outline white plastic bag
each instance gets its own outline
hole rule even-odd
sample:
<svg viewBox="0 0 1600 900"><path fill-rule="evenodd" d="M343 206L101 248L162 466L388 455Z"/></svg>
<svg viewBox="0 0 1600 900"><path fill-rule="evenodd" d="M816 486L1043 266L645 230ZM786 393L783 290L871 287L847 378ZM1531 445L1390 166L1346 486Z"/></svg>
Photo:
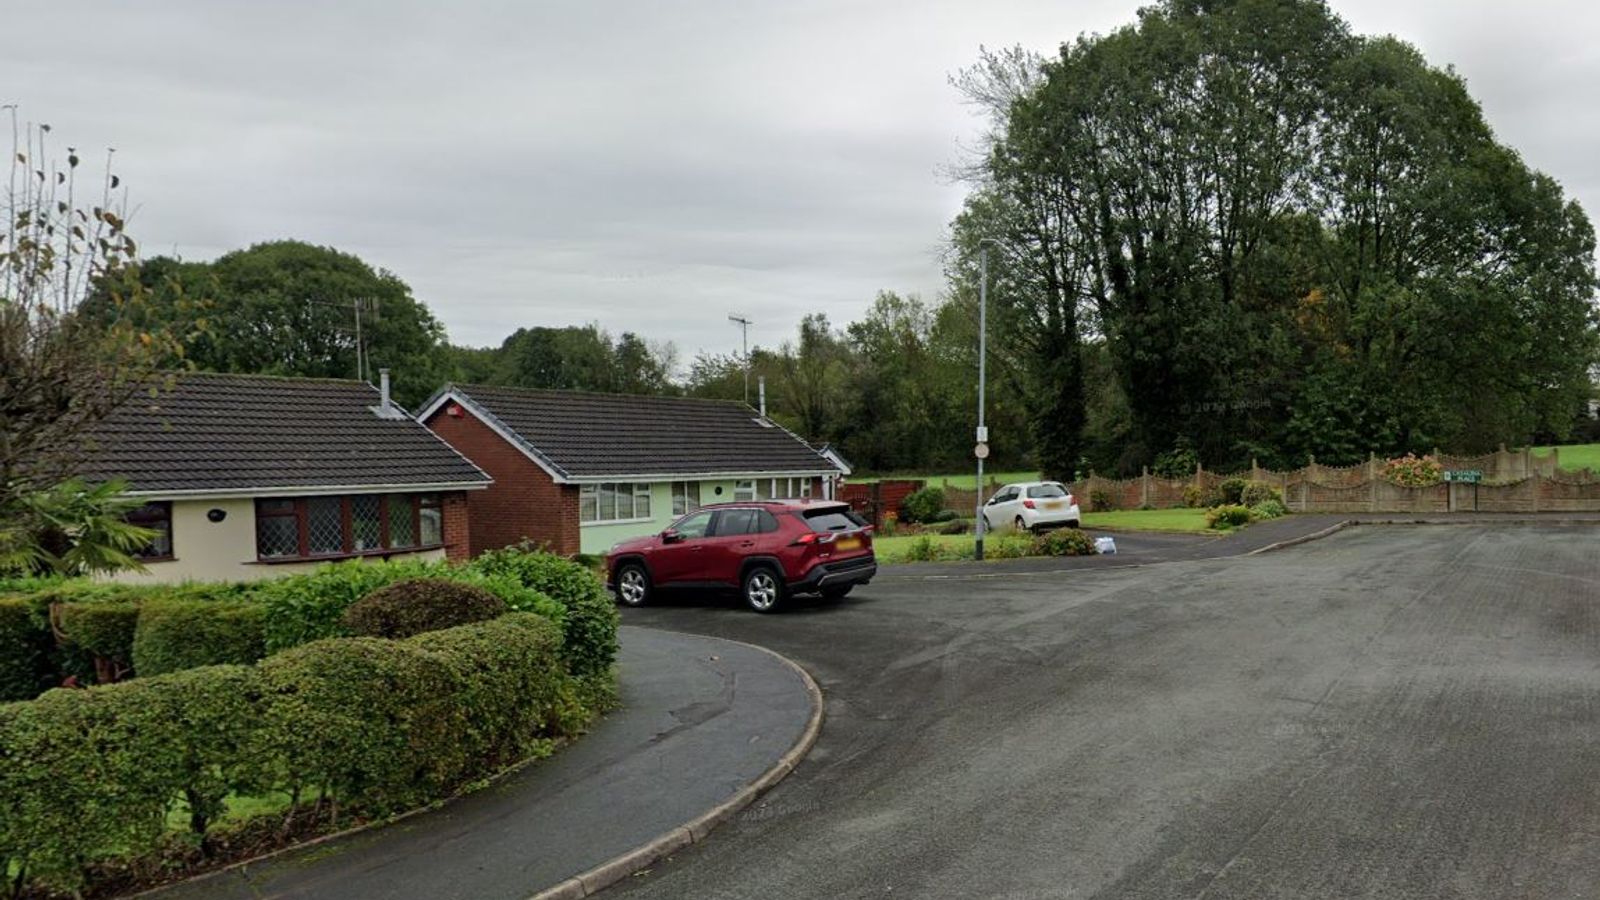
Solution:
<svg viewBox="0 0 1600 900"><path fill-rule="evenodd" d="M1113 554L1117 553L1114 538L1110 536L1100 536L1095 539L1095 547L1098 554Z"/></svg>

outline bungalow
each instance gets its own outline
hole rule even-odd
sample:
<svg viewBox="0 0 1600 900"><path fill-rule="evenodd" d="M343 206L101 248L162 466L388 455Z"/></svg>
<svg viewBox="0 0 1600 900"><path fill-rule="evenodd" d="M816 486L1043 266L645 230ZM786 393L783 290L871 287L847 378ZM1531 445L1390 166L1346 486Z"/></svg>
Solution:
<svg viewBox="0 0 1600 900"><path fill-rule="evenodd" d="M362 381L198 373L179 374L171 388L133 397L92 430L84 473L90 481L126 479L130 495L147 501L130 519L159 533L142 554L147 570L110 576L122 581L249 580L305 570L325 561L350 558L466 558L469 546L468 493L488 487L489 477L389 399L387 371L378 389Z"/></svg>
<svg viewBox="0 0 1600 900"><path fill-rule="evenodd" d="M495 479L492 488L470 496L473 553L529 540L561 553L602 553L619 540L660 531L678 517L703 504L756 499L818 496L839 470L812 447L741 402L448 384L424 404L418 418Z"/></svg>

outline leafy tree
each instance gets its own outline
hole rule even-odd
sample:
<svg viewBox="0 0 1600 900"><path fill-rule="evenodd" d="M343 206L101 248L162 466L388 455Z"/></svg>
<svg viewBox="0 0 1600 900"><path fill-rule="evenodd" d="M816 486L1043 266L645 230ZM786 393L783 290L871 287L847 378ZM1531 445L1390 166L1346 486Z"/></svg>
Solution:
<svg viewBox="0 0 1600 900"><path fill-rule="evenodd" d="M1586 216L1555 184L1498 144L1458 75L1431 67L1414 49L1392 38L1360 38L1316 0L1166 0L1141 11L1137 24L1063 46L1059 55L1030 73L1017 55L988 55L959 84L995 117L991 145L955 229L953 282L970 284L979 240L993 238L1002 250L994 283L999 304L1040 346L1029 366L1044 404L1061 395L1037 444L1046 469L1061 469L1088 417L1080 412L1084 337L1101 342L1127 406L1117 425L1146 460L1188 437L1208 464L1300 462L1308 452L1330 462L1353 462L1372 450L1424 449L1433 444L1471 451L1567 429L1596 354L1594 236Z"/></svg>
<svg viewBox="0 0 1600 900"><path fill-rule="evenodd" d="M127 552L151 535L121 522L120 485L106 484L88 488L73 479L91 445L92 427L120 404L154 385L155 367L182 356L182 341L163 329L143 329L124 321L103 328L83 315L79 305L96 283L108 283L107 302L136 313L145 304L145 294L124 276L138 250L125 228L120 180L107 169L90 204L80 200L80 155L71 147L60 161L47 148L47 124L19 133L13 146L6 192L0 208L0 571L94 571L136 565Z"/></svg>
<svg viewBox="0 0 1600 900"><path fill-rule="evenodd" d="M158 256L141 264L137 283L152 299L137 319L138 323L171 328L192 321L200 328L188 351L188 360L197 368L210 371L376 380L377 369L387 367L392 371L395 396L404 405L415 406L454 374L441 323L395 274L373 268L354 255L293 240L262 243L223 255L212 262L186 262ZM133 321L102 289L85 308L99 321ZM361 340L357 344L357 313Z"/></svg>

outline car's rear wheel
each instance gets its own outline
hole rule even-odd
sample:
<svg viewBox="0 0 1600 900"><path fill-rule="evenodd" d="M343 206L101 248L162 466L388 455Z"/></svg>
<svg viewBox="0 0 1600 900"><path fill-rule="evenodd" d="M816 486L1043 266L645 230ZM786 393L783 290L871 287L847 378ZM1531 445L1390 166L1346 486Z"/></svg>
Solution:
<svg viewBox="0 0 1600 900"><path fill-rule="evenodd" d="M1023 517L1019 515L1016 518L1014 522L1014 530L1018 533L1023 533L1029 530Z"/></svg>
<svg viewBox="0 0 1600 900"><path fill-rule="evenodd" d="M826 586L820 589L820 593L823 598L829 600L840 600L847 596L855 585L844 585L842 586Z"/></svg>
<svg viewBox="0 0 1600 900"><path fill-rule="evenodd" d="M637 607L647 604L653 591L648 573L642 564L635 562L629 562L619 567L616 575L617 597L624 606Z"/></svg>
<svg viewBox="0 0 1600 900"><path fill-rule="evenodd" d="M776 611L781 605L784 599L785 589L782 580L769 566L757 566L748 571L743 580L743 594L748 605L757 612L768 613Z"/></svg>

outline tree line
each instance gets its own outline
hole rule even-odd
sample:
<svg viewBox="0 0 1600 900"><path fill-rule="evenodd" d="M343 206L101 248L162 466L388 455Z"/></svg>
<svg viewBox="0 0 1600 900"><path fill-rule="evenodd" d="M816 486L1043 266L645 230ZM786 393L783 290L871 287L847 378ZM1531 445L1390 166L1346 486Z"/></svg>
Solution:
<svg viewBox="0 0 1600 900"><path fill-rule="evenodd" d="M1594 231L1580 206L1496 138L1462 79L1395 38L1357 36L1319 0L1166 0L1140 11L1137 22L1105 35L1079 37L1046 61L1017 50L986 54L955 85L991 117L988 152L965 172L975 186L954 225L953 288L959 296L973 292L980 251L989 252L1000 352L1015 356L1037 416L1034 446L1042 468L1064 476L1087 462L1124 473L1173 451L1191 450L1213 466L1302 464L1308 456L1342 465L1378 453L1445 447L1464 452L1567 436L1589 400L1596 347Z"/></svg>

